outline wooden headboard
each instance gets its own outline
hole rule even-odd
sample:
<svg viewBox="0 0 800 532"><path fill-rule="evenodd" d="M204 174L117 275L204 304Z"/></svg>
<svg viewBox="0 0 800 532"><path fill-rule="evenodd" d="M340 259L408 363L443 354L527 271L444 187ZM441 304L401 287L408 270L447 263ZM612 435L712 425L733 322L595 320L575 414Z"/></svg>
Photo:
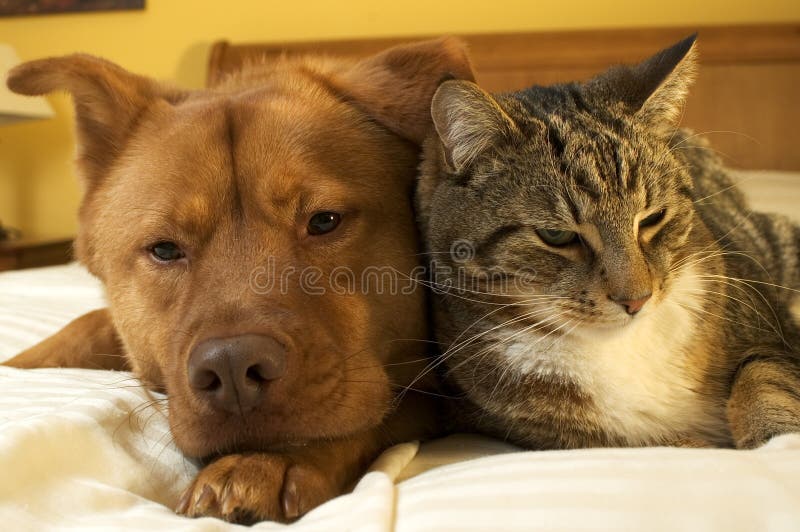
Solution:
<svg viewBox="0 0 800 532"><path fill-rule="evenodd" d="M479 83L489 91L499 92L519 89L531 85L585 79L613 64L637 62L695 31L699 31L700 73L685 109L682 125L704 133L729 165L742 168L800 170L800 23L793 24L720 27L639 29L505 34L463 35L468 44ZM414 39L408 38L282 43L231 44L223 40L214 44L209 59L208 84L213 85L227 73L240 68L245 59L261 56L273 57L283 53L292 54L322 53L353 57L364 56L396 44Z"/></svg>

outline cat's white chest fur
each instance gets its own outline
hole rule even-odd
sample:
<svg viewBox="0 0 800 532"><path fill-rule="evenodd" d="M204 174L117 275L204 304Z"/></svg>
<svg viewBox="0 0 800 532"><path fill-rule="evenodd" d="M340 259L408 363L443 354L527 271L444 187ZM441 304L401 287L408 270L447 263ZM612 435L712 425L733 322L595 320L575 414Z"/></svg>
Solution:
<svg viewBox="0 0 800 532"><path fill-rule="evenodd" d="M724 430L720 425L720 411L700 394L701 384L691 370L690 350L696 348L695 335L701 323L690 309L700 307L697 298L700 291L696 278L688 272L677 280L669 295L626 325L613 330L593 329L576 330L557 339L534 333L520 333L504 352L518 372L551 378L555 377L576 384L591 397L596 406L595 421L601 423L606 431L622 436L632 445L647 445L677 437L691 437L698 426L708 427L713 433Z"/></svg>

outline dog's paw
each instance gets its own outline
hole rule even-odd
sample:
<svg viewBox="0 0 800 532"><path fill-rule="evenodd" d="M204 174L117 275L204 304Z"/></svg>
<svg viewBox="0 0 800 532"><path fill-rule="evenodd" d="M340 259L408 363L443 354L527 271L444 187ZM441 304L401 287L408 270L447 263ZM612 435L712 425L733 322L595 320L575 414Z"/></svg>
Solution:
<svg viewBox="0 0 800 532"><path fill-rule="evenodd" d="M228 455L217 460L202 469L179 503L176 512L191 517L211 516L234 522L247 524L265 520L288 522L296 519L317 506L338 495L340 490L329 481L323 471L312 465L298 461L287 455L262 453Z"/></svg>

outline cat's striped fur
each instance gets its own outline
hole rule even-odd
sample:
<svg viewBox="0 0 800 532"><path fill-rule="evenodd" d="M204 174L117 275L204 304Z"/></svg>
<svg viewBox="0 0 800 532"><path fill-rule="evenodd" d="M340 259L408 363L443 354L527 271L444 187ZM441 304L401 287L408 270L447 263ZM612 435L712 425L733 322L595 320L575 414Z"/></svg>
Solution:
<svg viewBox="0 0 800 532"><path fill-rule="evenodd" d="M435 362L458 397L453 407L462 428L479 429L533 448L671 444L752 447L779 433L800 430L800 335L795 315L800 285L800 229L786 218L751 211L711 148L697 136L674 126L695 69L694 38L689 38L635 67L616 67L586 83L538 87L492 97L470 82L446 81L435 96L432 111L438 133L428 140L418 191L418 207L437 289L435 311L442 356ZM546 237L578 235L565 245L548 243ZM455 253L455 244L472 243L472 253Z"/></svg>

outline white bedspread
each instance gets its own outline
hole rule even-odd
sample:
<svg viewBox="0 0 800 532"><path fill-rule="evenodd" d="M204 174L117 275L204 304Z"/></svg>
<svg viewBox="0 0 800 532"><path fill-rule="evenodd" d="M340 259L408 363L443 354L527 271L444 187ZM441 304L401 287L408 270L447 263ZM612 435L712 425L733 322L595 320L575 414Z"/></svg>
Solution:
<svg viewBox="0 0 800 532"><path fill-rule="evenodd" d="M462 434L422 445L407 443L387 451L351 493L328 502L288 528L292 530L429 530L433 531L504 530L718 530L723 531L800 530L800 435L783 435L757 451L673 449L605 449L551 452L521 452L500 442ZM129 373L58 369L22 370L0 367L0 530L226 530L238 528L215 519L184 519L170 511L197 469L172 446L165 415ZM0 361L61 328L71 318L104 305L99 285L80 266L67 266L0 274ZM800 196L796 178L772 175L777 186L789 190L770 193L778 202L758 206L797 215ZM255 526L263 531L284 528L270 522Z"/></svg>

